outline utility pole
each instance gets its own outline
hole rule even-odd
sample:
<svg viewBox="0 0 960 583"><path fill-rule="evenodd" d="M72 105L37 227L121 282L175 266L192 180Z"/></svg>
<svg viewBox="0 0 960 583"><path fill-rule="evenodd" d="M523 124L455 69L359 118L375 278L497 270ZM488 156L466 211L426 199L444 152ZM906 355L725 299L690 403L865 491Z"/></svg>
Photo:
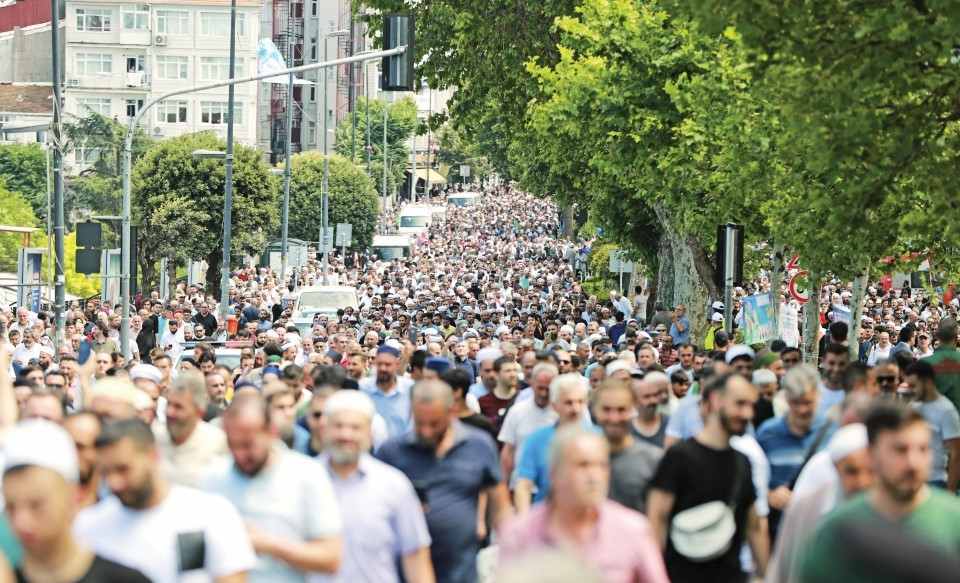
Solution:
<svg viewBox="0 0 960 583"><path fill-rule="evenodd" d="M386 224L387 218L387 170L388 166L387 145L387 130L388 122L387 99L387 93L384 89L383 94L383 177L382 181L383 199L383 226L384 234L388 233Z"/></svg>
<svg viewBox="0 0 960 583"><path fill-rule="evenodd" d="M61 119L61 79L59 51L59 0L51 0L52 81L53 99L53 118L51 127L53 156L54 226L54 257L55 271L54 320L58 345L65 341L65 322L63 314L65 301L65 286L64 263L65 259L64 240L64 196ZM127 265L129 268L129 251L128 249Z"/></svg>
<svg viewBox="0 0 960 583"><path fill-rule="evenodd" d="M287 80L288 87L286 105L285 167L282 216L281 249L281 282L285 282L288 262L288 231L291 170L292 128L293 98L294 78L293 74L289 74ZM291 4L288 40L288 64L294 64L293 37L295 29L294 22L294 12ZM293 285L297 285L297 277L293 276Z"/></svg>
<svg viewBox="0 0 960 583"><path fill-rule="evenodd" d="M232 201L233 151L234 123L235 85L231 83L228 87L228 110L225 163L225 186L224 219L223 250L221 284L221 320L226 324L229 311L230 255L231 243ZM230 38L229 51L229 79L235 79L236 34L236 23L237 1L231 0Z"/></svg>

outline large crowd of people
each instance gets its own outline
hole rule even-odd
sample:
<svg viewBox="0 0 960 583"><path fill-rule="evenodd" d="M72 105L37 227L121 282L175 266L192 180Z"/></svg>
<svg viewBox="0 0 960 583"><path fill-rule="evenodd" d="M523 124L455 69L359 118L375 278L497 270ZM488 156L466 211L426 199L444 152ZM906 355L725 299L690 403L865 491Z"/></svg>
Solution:
<svg viewBox="0 0 960 583"><path fill-rule="evenodd" d="M229 318L200 286L180 284L171 296L155 290L137 297L127 354L119 346L119 307L75 306L67 313L65 341L57 343L48 315L21 307L0 313L0 424L3 512L0 517L0 583L306 581L444 583L485 581L656 582L859 582L956 580L960 573L960 362L957 300L883 282L869 287L860 339L848 339L849 286L830 281L823 290L821 362L804 364L792 333L757 350L723 329L723 303L705 298L711 324L705 339L697 339L684 307L652 301L645 286L592 296L581 283L592 240L564 238L561 215L553 204L504 185L484 186L477 207L450 207L413 241L410 256L385 261L369 251L331 257L326 274L317 256L286 274L250 263L231 274ZM355 288L358 305L316 315L305 328L295 306L298 291L324 283ZM776 287L760 277L736 295L734 323L743 297ZM391 231L402 204L385 212L384 231ZM223 356L239 349L238 363Z"/></svg>

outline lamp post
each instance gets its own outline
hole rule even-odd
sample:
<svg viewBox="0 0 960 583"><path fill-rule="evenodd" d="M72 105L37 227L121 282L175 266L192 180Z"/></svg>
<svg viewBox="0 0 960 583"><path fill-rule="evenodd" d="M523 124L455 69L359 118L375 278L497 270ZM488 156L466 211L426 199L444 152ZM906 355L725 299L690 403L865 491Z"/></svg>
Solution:
<svg viewBox="0 0 960 583"><path fill-rule="evenodd" d="M290 73L287 77L287 93L285 119L285 158L281 242L281 281L285 282L288 260L288 232L291 164L293 100L294 75ZM288 43L288 62L293 65L294 59L293 39L294 31L294 11L291 10L289 26ZM293 286L297 286L297 278L293 275Z"/></svg>
<svg viewBox="0 0 960 583"><path fill-rule="evenodd" d="M428 107L427 130L427 153L426 164L425 193L425 197L429 203L430 197L431 178L430 174L432 165L431 163L432 143L432 135L430 129L430 118L432 115L432 91L424 78L422 81L422 89L428 92L429 105Z"/></svg>
<svg viewBox="0 0 960 583"><path fill-rule="evenodd" d="M323 91L323 138L324 160L324 171L322 189L322 236L321 240L322 250L322 265L323 275L322 282L324 286L328 285L328 267L329 255L328 251L329 241L328 235L329 195L328 191L329 181L328 161L329 157L328 146L328 121L329 117L328 106L328 73L329 67L323 67L323 80L324 84ZM328 38L337 37L349 34L347 30L341 29L328 32L324 36L324 62L328 62Z"/></svg>

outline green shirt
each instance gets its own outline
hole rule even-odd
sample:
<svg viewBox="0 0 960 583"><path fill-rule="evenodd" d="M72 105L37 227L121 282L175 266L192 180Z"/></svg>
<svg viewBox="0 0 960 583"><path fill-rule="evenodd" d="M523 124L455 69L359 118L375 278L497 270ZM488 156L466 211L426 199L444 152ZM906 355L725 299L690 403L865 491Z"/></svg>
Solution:
<svg viewBox="0 0 960 583"><path fill-rule="evenodd" d="M960 566L960 501L939 489L929 488L930 494L927 500L903 521L895 525L877 514L863 494L844 504L827 516L814 537L802 565L801 580L805 583L823 583L839 581L846 583L895 583L903 580L886 568L882 561L870 560L866 561L851 549L838 530L841 525L848 524L894 528L905 538L917 543L924 544L952 559Z"/></svg>
<svg viewBox="0 0 960 583"><path fill-rule="evenodd" d="M923 359L933 367L936 373L935 382L938 391L952 402L960 412L960 352L952 345L939 346L929 357Z"/></svg>

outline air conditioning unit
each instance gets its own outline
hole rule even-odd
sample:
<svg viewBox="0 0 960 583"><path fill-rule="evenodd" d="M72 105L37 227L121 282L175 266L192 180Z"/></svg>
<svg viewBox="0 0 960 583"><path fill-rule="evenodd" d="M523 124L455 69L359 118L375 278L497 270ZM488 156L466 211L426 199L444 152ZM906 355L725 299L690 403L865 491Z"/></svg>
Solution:
<svg viewBox="0 0 960 583"><path fill-rule="evenodd" d="M166 42L166 37L163 35L156 35L154 39L154 45L157 46L165 46Z"/></svg>
<svg viewBox="0 0 960 583"><path fill-rule="evenodd" d="M157 126L156 125L153 129L153 134L156 136L162 135L163 131L161 127Z"/></svg>
<svg viewBox="0 0 960 583"><path fill-rule="evenodd" d="M66 80L66 87L80 87L82 84L80 79L76 78L69 78L67 79Z"/></svg>

